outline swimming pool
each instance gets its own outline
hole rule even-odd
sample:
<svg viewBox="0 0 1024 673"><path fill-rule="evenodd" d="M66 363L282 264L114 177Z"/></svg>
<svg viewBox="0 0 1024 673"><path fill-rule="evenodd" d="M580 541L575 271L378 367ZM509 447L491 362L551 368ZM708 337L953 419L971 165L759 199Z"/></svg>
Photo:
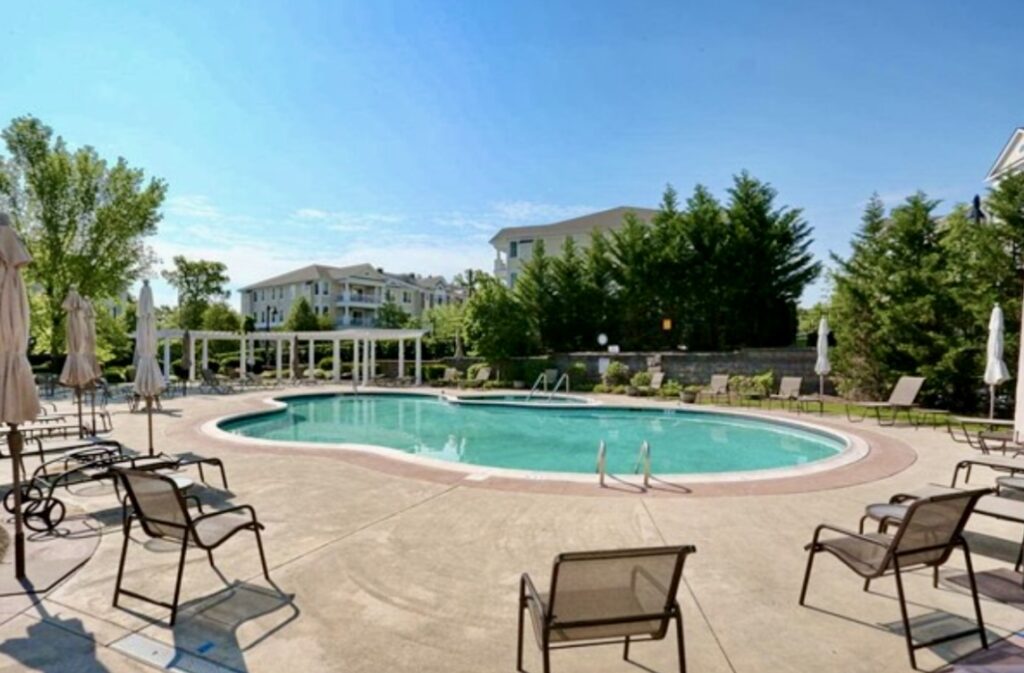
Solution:
<svg viewBox="0 0 1024 673"><path fill-rule="evenodd" d="M842 436L811 427L737 414L677 409L640 409L599 406L573 408L454 404L433 395L375 394L321 394L278 398L284 408L220 420L216 428L235 435L278 442L373 445L442 461L527 471L594 474L598 442L607 442L607 468L610 473L632 474L640 445L646 440L651 446L653 472L660 474L695 474L747 472L804 466L838 456L848 445Z"/></svg>

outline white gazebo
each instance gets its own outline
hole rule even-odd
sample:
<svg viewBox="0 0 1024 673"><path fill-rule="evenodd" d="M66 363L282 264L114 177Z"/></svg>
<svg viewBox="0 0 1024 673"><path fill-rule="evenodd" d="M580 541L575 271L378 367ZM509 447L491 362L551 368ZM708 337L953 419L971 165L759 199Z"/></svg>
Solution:
<svg viewBox="0 0 1024 673"><path fill-rule="evenodd" d="M308 377L312 379L315 366L315 342L331 342L333 346L333 363L331 378L335 381L341 381L341 366L340 347L342 342L351 341L353 346L353 383L366 385L375 378L377 346L380 342L398 342L398 377L403 377L406 371L405 348L406 341L415 341L413 380L418 385L422 383L422 338L428 331L419 329L350 328L341 330L298 332L277 331L241 333L237 332L196 330L187 332L191 342L189 367L189 380L196 380L197 353L201 363L199 371L208 368L209 341L239 341L239 373L244 377L248 364L248 354L252 354L256 341L274 341L276 349L276 379L282 379L283 343L289 347L289 363L300 341L308 342ZM164 329L157 332L158 341L163 343L162 365L164 375L168 380L171 372L171 342L185 339L186 329Z"/></svg>

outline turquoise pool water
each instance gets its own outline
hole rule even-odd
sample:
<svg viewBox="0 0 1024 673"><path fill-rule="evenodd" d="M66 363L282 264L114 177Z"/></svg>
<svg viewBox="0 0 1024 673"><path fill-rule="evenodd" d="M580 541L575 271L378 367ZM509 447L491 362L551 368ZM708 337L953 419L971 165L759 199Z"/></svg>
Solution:
<svg viewBox="0 0 1024 673"><path fill-rule="evenodd" d="M284 399L287 408L220 422L221 430L256 438L314 443L354 443L378 445L440 460L523 470L594 473L598 443L603 439L608 445L608 472L622 474L632 474L640 444L646 440L651 446L653 471L660 474L730 472L798 466L837 455L846 446L839 437L786 424L724 414L679 410L637 410L603 407L575 408L456 405L431 396L399 395L312 395Z"/></svg>

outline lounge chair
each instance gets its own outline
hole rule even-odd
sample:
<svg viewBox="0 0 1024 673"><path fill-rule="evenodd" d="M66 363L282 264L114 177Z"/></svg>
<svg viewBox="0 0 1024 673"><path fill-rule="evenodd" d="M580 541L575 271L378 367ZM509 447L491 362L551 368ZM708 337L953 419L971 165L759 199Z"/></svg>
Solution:
<svg viewBox="0 0 1024 673"><path fill-rule="evenodd" d="M199 507L200 515L194 518L187 507L187 500L199 501L193 496L184 496L169 477L152 472L118 469L117 474L126 490L133 510L124 525L124 538L115 587L113 605L117 608L119 596L123 594L171 610L169 625L173 627L176 619L182 578L187 551L190 545L206 551L210 564L215 568L213 551L239 531L252 531L255 536L264 578L271 583L260 534L264 527L258 520L254 508L244 505L206 514ZM168 603L122 588L123 575L132 526L136 518L139 522L144 533L149 537L177 542L181 545L175 586L172 601Z"/></svg>
<svg viewBox="0 0 1024 673"><path fill-rule="evenodd" d="M779 386L778 392L774 394L770 394L768 398L768 407L771 408L773 401L779 401L784 407L796 404L800 398L800 391L802 383L802 377L796 377L789 376L782 377Z"/></svg>
<svg viewBox="0 0 1024 673"><path fill-rule="evenodd" d="M947 430L951 438L958 443L966 443L972 448L980 450L985 454L991 449L982 440L981 436L982 432L995 432L1001 430L1012 430L1015 421L1008 419L998 419L982 417L947 416ZM973 430L975 426L979 426L985 430Z"/></svg>
<svg viewBox="0 0 1024 673"><path fill-rule="evenodd" d="M879 425L894 425L900 413L905 413L909 422L913 424L914 420L911 414L916 405L916 399L925 380L924 377L901 376L892 391L888 400L884 402L846 402L846 414L849 421L854 422L860 422L873 412ZM863 411L859 418L855 418L851 412L851 408L858 408ZM892 412L891 418L883 418L882 410L888 410Z"/></svg>
<svg viewBox="0 0 1024 673"><path fill-rule="evenodd" d="M700 401L701 396L710 397L713 402L717 401L719 397L725 396L726 402L730 402L730 396L728 388L729 378L729 374L717 374L712 376L709 385L697 393L697 401Z"/></svg>
<svg viewBox="0 0 1024 673"><path fill-rule="evenodd" d="M218 394L229 394L234 392L233 387L221 381L212 370L206 368L201 371L202 382L200 386L200 390L206 389L207 391L214 392Z"/></svg>
<svg viewBox="0 0 1024 673"><path fill-rule="evenodd" d="M488 381L491 376L491 367L480 367L477 371L473 379L473 381L482 383Z"/></svg>
<svg viewBox="0 0 1024 673"><path fill-rule="evenodd" d="M993 492L991 488L947 493L919 499L903 509L897 521L884 516L880 520L880 532L864 534L825 524L817 526L811 543L804 547L809 553L799 600L799 605L804 605L814 559L818 552L829 552L865 580L865 592L873 580L888 574L894 575L908 653L912 667L916 668L915 650L969 635L979 634L984 648L988 647L968 545L962 534L965 525L979 499ZM937 568L946 563L955 547L962 547L974 606L977 627L926 642L915 644L912 637L901 573L911 569L926 567L935 568L935 581L937 585ZM892 535L882 531L891 525L899 525ZM822 532L838 533L837 536L822 539Z"/></svg>
<svg viewBox="0 0 1024 673"><path fill-rule="evenodd" d="M441 378L441 382L447 384L458 384L461 377L460 372L455 368L449 367L444 370L443 378Z"/></svg>
<svg viewBox="0 0 1024 673"><path fill-rule="evenodd" d="M686 671L682 616L676 595L686 557L696 551L693 545L619 550L564 553L555 558L549 593L539 593L528 574L521 575L519 605L517 653L517 670L523 672L524 613L529 611L537 643L542 653L544 673L549 673L551 649L624 643L623 659L628 659L631 642L662 639L667 635L670 621L675 620L679 665L680 672Z"/></svg>

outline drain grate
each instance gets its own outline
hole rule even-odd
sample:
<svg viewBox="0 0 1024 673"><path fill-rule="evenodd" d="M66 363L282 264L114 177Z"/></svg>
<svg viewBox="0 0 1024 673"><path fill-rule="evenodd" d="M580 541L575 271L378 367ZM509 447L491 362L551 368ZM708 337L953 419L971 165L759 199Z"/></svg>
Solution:
<svg viewBox="0 0 1024 673"><path fill-rule="evenodd" d="M109 645L111 648L158 669L180 673L241 673L235 669L223 666L188 652L140 634L131 634Z"/></svg>

